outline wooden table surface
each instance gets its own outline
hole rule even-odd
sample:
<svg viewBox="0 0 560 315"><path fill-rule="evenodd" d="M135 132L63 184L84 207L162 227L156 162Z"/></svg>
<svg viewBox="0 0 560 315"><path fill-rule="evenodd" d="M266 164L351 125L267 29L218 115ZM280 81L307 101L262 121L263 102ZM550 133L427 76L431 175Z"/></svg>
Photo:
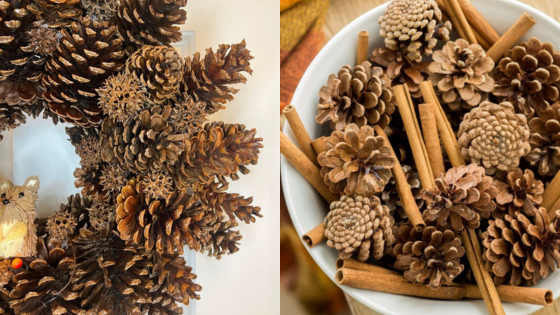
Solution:
<svg viewBox="0 0 560 315"><path fill-rule="evenodd" d="M327 40L333 37L339 31L350 22L367 11L383 3L388 2L387 0L331 0L331 5L327 14L326 21L323 29ZM556 0L516 0L530 5L539 10L547 14L558 21L560 21L560 1ZM349 302L350 308L354 315L380 315L369 309L353 299L347 296ZM543 309L532 315L560 315L560 299L557 299L554 305Z"/></svg>

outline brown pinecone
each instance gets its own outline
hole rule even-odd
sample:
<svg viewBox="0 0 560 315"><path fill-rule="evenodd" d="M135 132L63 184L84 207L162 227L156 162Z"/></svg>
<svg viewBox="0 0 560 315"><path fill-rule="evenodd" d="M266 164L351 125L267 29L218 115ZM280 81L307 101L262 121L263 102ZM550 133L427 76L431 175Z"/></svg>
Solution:
<svg viewBox="0 0 560 315"><path fill-rule="evenodd" d="M542 181L535 179L534 173L528 169L523 171L519 168L508 169L506 179L502 181L494 179L493 184L498 191L496 198L496 202L499 210L492 212L492 216L497 219L503 219L505 214L509 214L510 216L515 218L519 212L527 216L535 216L535 211L542 202L542 196L544 192L544 185Z"/></svg>
<svg viewBox="0 0 560 315"><path fill-rule="evenodd" d="M451 229L439 229L433 226L428 226L422 231L415 230L410 223L406 223L398 227L396 234L396 243L393 249L393 254L397 259L395 263L395 268L404 272L404 277L415 284L425 284L432 289L438 289L442 284L447 285L451 285L456 277L464 270L464 266L460 262L461 257L465 255L465 250L459 237Z"/></svg>
<svg viewBox="0 0 560 315"><path fill-rule="evenodd" d="M538 173L543 176L554 176L560 169L560 103L555 103L548 112L540 117L533 117L529 122L529 129L531 133L529 140L531 147L531 152L524 157L532 165L538 165Z"/></svg>
<svg viewBox="0 0 560 315"><path fill-rule="evenodd" d="M490 102L484 102L465 115L458 132L458 142L464 159L468 162L472 162L484 167L487 174L492 175L498 170L506 171L510 167L518 167L521 157L529 153L530 149L529 141L530 133L527 124L527 118L522 114L516 114L512 105L508 102L503 102L499 104L495 104Z"/></svg>
<svg viewBox="0 0 560 315"><path fill-rule="evenodd" d="M108 21L112 19L116 13L118 9L120 4L120 0L81 0L81 3L84 8L87 15L97 20L104 21Z"/></svg>
<svg viewBox="0 0 560 315"><path fill-rule="evenodd" d="M560 254L558 250L558 241L560 234L560 221L556 219L551 223L545 208L536 208L534 217L527 217L519 212L515 218L507 214L503 219L490 220L487 230L483 235L483 257L486 262L486 268L493 276L496 285L507 284L516 286L521 285L533 285L560 266Z"/></svg>
<svg viewBox="0 0 560 315"><path fill-rule="evenodd" d="M147 200L164 199L174 190L174 184L173 180L166 171L155 171L149 172L142 182L143 192L146 196Z"/></svg>
<svg viewBox="0 0 560 315"><path fill-rule="evenodd" d="M186 20L186 11L181 8L187 6L187 0L147 0L143 1L139 0L121 0L119 8L114 17L114 21L118 26L119 32L126 44L133 47L128 50L133 51L145 45L163 45L167 46L171 43L180 41L182 36L178 24L184 24Z"/></svg>
<svg viewBox="0 0 560 315"><path fill-rule="evenodd" d="M58 211L63 212L67 212L72 213L73 217L77 219L77 226L75 227L75 231L78 231L88 223L88 211L92 204L92 200L87 197L84 197L79 194L74 194L76 195L71 195L67 198L67 202L65 204L61 204ZM46 226L46 220L44 225Z"/></svg>
<svg viewBox="0 0 560 315"><path fill-rule="evenodd" d="M370 61L374 66L379 66L384 70L387 77L393 81L393 85L402 84L406 84L408 87L412 97L419 98L422 96L420 91L419 84L425 80L428 76L427 71L429 64L428 62L417 62L410 59L405 56L400 52L391 50L386 48L377 48L372 53Z"/></svg>
<svg viewBox="0 0 560 315"><path fill-rule="evenodd" d="M169 99L175 99L183 79L184 64L184 60L174 48L170 46L155 46L145 45L134 53L126 62L126 74L138 77L143 86L147 87L152 96L152 100L157 104L161 104L165 102Z"/></svg>
<svg viewBox="0 0 560 315"><path fill-rule="evenodd" d="M202 128L208 117L205 111L205 102L195 102L192 97L188 96L173 105L173 112L171 115L171 125L176 132L184 134L189 138L196 136Z"/></svg>
<svg viewBox="0 0 560 315"><path fill-rule="evenodd" d="M12 277L16 274L16 270L12 268L12 260L10 259L1 259L0 262L0 287L3 287L11 283Z"/></svg>
<svg viewBox="0 0 560 315"><path fill-rule="evenodd" d="M111 193L107 190L101 185L101 173L103 168L93 167L87 166L83 166L76 169L73 174L76 179L74 183L76 188L81 188L81 194L92 199L92 200L107 201L111 198Z"/></svg>
<svg viewBox="0 0 560 315"><path fill-rule="evenodd" d="M497 195L497 189L492 185L493 181L492 177L486 176L483 168L475 164L471 164L467 166L454 167L450 169L435 180L436 187L429 190L423 190L423 198L429 205L423 213L424 219L431 221L437 221L437 226L449 228L457 232L462 231L466 226L470 228L478 228L480 224L480 218L489 218L492 211L496 210L496 204L494 201Z"/></svg>
<svg viewBox="0 0 560 315"><path fill-rule="evenodd" d="M105 190L114 194L118 194L123 186L127 183L128 179L129 172L125 171L117 165L110 165L102 168L101 173L99 180L100 185L103 186L104 190Z"/></svg>
<svg viewBox="0 0 560 315"><path fill-rule="evenodd" d="M62 39L51 59L47 63L46 69L50 73L42 79L47 90L42 96L48 101L50 109L59 116L62 121L84 127L100 125L103 117L103 112L99 104L99 96L96 89L102 86L105 80L114 73L124 67L123 63L124 55L122 44L122 40L118 38L115 26L110 26L107 22L93 21L84 16L80 21L72 22L71 27L61 29Z"/></svg>
<svg viewBox="0 0 560 315"><path fill-rule="evenodd" d="M423 55L430 55L438 40L449 41L449 33L452 27L449 21L443 22L442 13L437 4L434 0L392 0L389 4L384 14L378 20L380 28L379 34L385 38L385 46L394 51L399 51L406 52L408 58L416 61L420 61Z"/></svg>
<svg viewBox="0 0 560 315"><path fill-rule="evenodd" d="M105 202L94 201L91 206L88 210L89 220L90 225L94 230L99 231L103 231L111 227L111 225L115 220L115 206Z"/></svg>
<svg viewBox="0 0 560 315"><path fill-rule="evenodd" d="M94 167L102 162L101 155L101 144L98 137L94 136L87 137L83 137L79 144L75 148L76 152L80 158L80 164L83 166Z"/></svg>
<svg viewBox="0 0 560 315"><path fill-rule="evenodd" d="M78 21L82 15L82 10L80 6L80 0L32 0L27 8L36 15L37 19L45 22L50 28L60 28L69 26L74 21Z"/></svg>
<svg viewBox="0 0 560 315"><path fill-rule="evenodd" d="M524 114L530 118L536 111L539 115L548 111L553 103L558 100L559 96L560 82L560 52L556 51L551 43L543 43L538 39L533 37L528 42L524 42L509 50L500 61L494 72L496 84L493 94L498 96L499 100L511 102L515 106L516 111Z"/></svg>
<svg viewBox="0 0 560 315"><path fill-rule="evenodd" d="M73 236L75 231L78 224L77 219L74 215L69 209L55 211L50 217L49 215L46 225L46 230L49 235L57 239L62 242L69 240Z"/></svg>
<svg viewBox="0 0 560 315"><path fill-rule="evenodd" d="M327 150L318 155L318 161L321 166L321 174L332 192L339 193L343 192L347 195L359 194L368 197L382 191L392 175L391 170L396 161L389 146L385 144L384 137L376 136L372 127L366 125L360 128L355 124L349 124L344 131L334 131L326 144Z"/></svg>
<svg viewBox="0 0 560 315"><path fill-rule="evenodd" d="M8 131L14 129L18 127L22 124L26 124L26 117L24 114L24 107L13 105L15 106L4 104L0 104L0 131ZM3 139L2 134L0 134L0 141Z"/></svg>
<svg viewBox="0 0 560 315"><path fill-rule="evenodd" d="M252 197L246 198L235 193L227 193L227 189L229 188L229 183L223 178L203 187L201 191L202 198L202 202L208 206L213 212L226 214L231 222L235 222L236 218L245 223L248 224L256 222L256 217L262 218L260 207L251 205L253 201Z"/></svg>
<svg viewBox="0 0 560 315"><path fill-rule="evenodd" d="M242 73L243 72L250 74L253 72L250 66L250 60L254 59L246 48L246 43L244 39L241 43L230 45L221 44L215 54L212 48L207 49L206 54L202 60L200 53L196 52L192 58L189 57L185 59L185 63L183 92L193 97L196 102L200 101L206 103L205 109L207 114L212 114L223 108L225 103L234 99L233 94L237 94L238 90L230 86L235 84L244 83L248 80Z"/></svg>
<svg viewBox="0 0 560 315"><path fill-rule="evenodd" d="M200 252L207 252L209 257L213 257L220 260L223 255L228 255L233 254L239 251L238 245L242 237L239 231L234 231L230 229L237 227L239 223L225 220L222 216L217 216L213 223L207 226L212 230L201 243L204 245L200 248Z"/></svg>
<svg viewBox="0 0 560 315"><path fill-rule="evenodd" d="M114 120L122 123L126 123L130 120L135 119L144 108L148 102L148 93L146 88L140 81L135 73L131 74L125 73L118 73L105 80L103 86L96 90L99 96L99 103L105 115Z"/></svg>
<svg viewBox="0 0 560 315"><path fill-rule="evenodd" d="M37 54L33 50L33 45L28 42L29 38L28 34L34 27L36 20L34 16L27 8L30 2L27 0L15 0L10 2L4 1L0 8L0 20L3 26L0 30L0 36L2 39L0 43L0 103L10 105L31 105L41 98L44 88L41 83L44 71L44 66L46 61L45 57Z"/></svg>
<svg viewBox="0 0 560 315"><path fill-rule="evenodd" d="M388 125L395 110L395 100L391 90L391 80L384 74L382 69L378 67L372 67L368 60L360 65L353 68L348 65L341 68L337 75L331 74L328 80L327 86L323 86L320 91L320 99L318 107L318 113L315 119L319 124L323 124L329 121L332 130L344 130L348 124L355 123L360 127L366 125L378 125L383 128Z"/></svg>
<svg viewBox="0 0 560 315"><path fill-rule="evenodd" d="M443 46L442 50L434 52L432 57L434 61L430 64L429 69L430 73L429 80L435 88L437 93L441 95L443 102L447 104L452 111L458 110L462 108L469 110L477 106L483 101L488 100L488 93L492 92L494 85L494 81L490 74L494 67L494 63L492 59L486 56L484 49L479 44L473 44L469 45L464 39L459 38L455 42L449 41Z"/></svg>
<svg viewBox="0 0 560 315"><path fill-rule="evenodd" d="M245 174L249 173L248 165L256 165L258 162L258 156L262 147L262 138L256 138L256 129L246 130L245 125L237 124L226 124L222 122L213 122L204 125L204 129L199 132L197 136L185 142L185 149L178 162L174 166L171 173L178 188L182 189L193 184L198 184L205 185L213 182L216 176L230 177L234 180L239 178L238 172Z"/></svg>
<svg viewBox="0 0 560 315"><path fill-rule="evenodd" d="M407 219L407 215L404 210L402 203L399 196L395 179L392 177L386 185L382 192L378 194L383 202L389 209L392 215L396 217L397 215L402 219ZM424 210L425 204L424 200L422 198L422 190L418 172L414 170L408 165L403 165L402 167L409 186L411 190L417 205L421 212Z"/></svg>
<svg viewBox="0 0 560 315"><path fill-rule="evenodd" d="M59 32L55 29L51 28L46 25L38 25L26 33L28 37L29 45L30 49L37 54L42 55L51 56L55 52L61 36Z"/></svg>

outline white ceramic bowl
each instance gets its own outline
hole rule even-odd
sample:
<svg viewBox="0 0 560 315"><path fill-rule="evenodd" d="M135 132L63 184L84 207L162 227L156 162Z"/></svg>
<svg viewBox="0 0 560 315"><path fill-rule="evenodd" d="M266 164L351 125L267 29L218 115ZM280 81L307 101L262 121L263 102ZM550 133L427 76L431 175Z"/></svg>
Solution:
<svg viewBox="0 0 560 315"><path fill-rule="evenodd" d="M296 107L305 126L312 138L317 138L327 133L323 127L315 122L316 108L319 90L326 82L329 74L338 72L341 66L355 63L357 35L360 30L367 30L370 34L369 50L383 46L383 39L378 35L379 27L377 21L387 7L387 3L367 12L349 24L327 43L308 68L295 93L292 102ZM395 295L341 286L346 293L373 310L385 314L414 315L452 314L456 315L467 314L487 314L483 301L464 300L460 301L440 301ZM283 157L281 164L283 189L292 220L300 237L324 220L328 206L307 182ZM543 41L553 43L556 49L560 51L560 24L545 14L531 7L512 0L472 0L473 4L501 35L526 11L538 22L526 35L524 41L534 36ZM323 244L308 251L326 274L334 280L337 252ZM506 314L527 314L537 311L541 306L516 303L504 303ZM555 297L560 296L560 272L555 272L547 278L539 282L538 287L552 289ZM296 141L287 123L284 132L292 141Z"/></svg>

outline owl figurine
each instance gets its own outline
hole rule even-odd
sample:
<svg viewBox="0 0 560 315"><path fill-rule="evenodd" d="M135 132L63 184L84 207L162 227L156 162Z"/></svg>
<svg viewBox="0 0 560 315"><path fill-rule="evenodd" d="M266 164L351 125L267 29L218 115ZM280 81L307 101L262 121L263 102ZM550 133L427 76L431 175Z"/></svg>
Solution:
<svg viewBox="0 0 560 315"><path fill-rule="evenodd" d="M23 186L17 186L8 180L0 180L0 257L4 258L21 257L28 257L35 256L37 252L36 247L37 240L36 229L34 222L36 217L36 203L38 199L39 181L38 176L28 177Z"/></svg>

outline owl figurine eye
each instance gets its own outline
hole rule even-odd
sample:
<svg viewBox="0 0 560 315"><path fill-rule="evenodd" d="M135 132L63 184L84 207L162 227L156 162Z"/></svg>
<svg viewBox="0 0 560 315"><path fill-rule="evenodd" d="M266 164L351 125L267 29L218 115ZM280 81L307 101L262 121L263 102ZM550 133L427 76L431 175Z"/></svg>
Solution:
<svg viewBox="0 0 560 315"><path fill-rule="evenodd" d="M2 198L6 198L6 193L3 193L0 197Z"/></svg>
<svg viewBox="0 0 560 315"><path fill-rule="evenodd" d="M19 193L19 198L22 198L26 195L22 192Z"/></svg>

